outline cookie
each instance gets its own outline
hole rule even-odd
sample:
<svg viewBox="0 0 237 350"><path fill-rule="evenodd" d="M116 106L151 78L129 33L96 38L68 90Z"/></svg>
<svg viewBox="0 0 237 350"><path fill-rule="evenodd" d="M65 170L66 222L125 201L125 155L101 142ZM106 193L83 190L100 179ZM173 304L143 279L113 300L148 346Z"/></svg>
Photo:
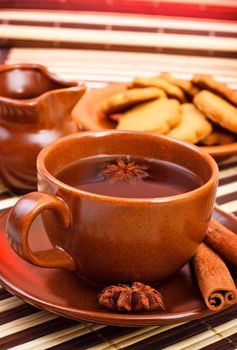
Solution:
<svg viewBox="0 0 237 350"><path fill-rule="evenodd" d="M192 97L196 95L200 90L197 86L194 85L191 81L183 79L179 79L174 77L170 74L166 72L162 72L160 75L160 77L166 80L170 83L177 86L183 90L186 94Z"/></svg>
<svg viewBox="0 0 237 350"><path fill-rule="evenodd" d="M185 102L186 98L184 92L179 87L174 85L170 83L166 80L162 78L158 77L149 78L143 77L136 77L132 82L127 85L127 88L130 89L130 88L147 87L151 86L156 87L160 89L163 89L165 92L169 97L178 99L181 102Z"/></svg>
<svg viewBox="0 0 237 350"><path fill-rule="evenodd" d="M154 99L161 98L161 97L165 99L166 95L164 91L155 87L146 87L148 88L138 89L124 90L124 91L111 95L102 101L100 106L100 110L103 114L107 115L122 112L139 103Z"/></svg>
<svg viewBox="0 0 237 350"><path fill-rule="evenodd" d="M208 135L212 130L212 126L201 112L197 110L193 104L189 103L181 104L181 122L166 135L168 135L182 140L191 143L197 143Z"/></svg>
<svg viewBox="0 0 237 350"><path fill-rule="evenodd" d="M174 99L160 99L157 100L138 105L127 112L119 120L117 127L118 130L131 130L151 132L155 132L163 134L167 133L170 129L176 126L181 120L180 105L178 101Z"/></svg>
<svg viewBox="0 0 237 350"><path fill-rule="evenodd" d="M235 135L227 131L228 130L220 129L216 130L214 129L209 135L202 140L201 140L200 144L207 146L218 145L222 145L232 143L236 141L236 139Z"/></svg>
<svg viewBox="0 0 237 350"><path fill-rule="evenodd" d="M206 117L225 128L232 132L237 133L237 108L222 98L215 94L207 90L203 90L194 97L193 101L195 105Z"/></svg>
<svg viewBox="0 0 237 350"><path fill-rule="evenodd" d="M219 82L215 81L211 75L201 75L197 74L192 78L192 82L200 88L210 90L218 95L219 95L225 98L232 103L237 106L237 91L234 91L229 88L226 84Z"/></svg>

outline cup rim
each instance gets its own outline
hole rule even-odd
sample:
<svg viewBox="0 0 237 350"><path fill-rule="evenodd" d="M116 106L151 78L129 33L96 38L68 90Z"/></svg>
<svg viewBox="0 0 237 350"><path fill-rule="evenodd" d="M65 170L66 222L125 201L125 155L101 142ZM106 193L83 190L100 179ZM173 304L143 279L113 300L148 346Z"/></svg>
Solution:
<svg viewBox="0 0 237 350"><path fill-rule="evenodd" d="M219 176L219 170L216 161L206 152L194 145L172 137L165 135L136 131L127 131L107 130L105 131L90 131L80 132L63 137L44 147L40 152L37 158L37 171L45 177L52 183L58 187L78 195L96 200L108 202L127 203L138 203L151 204L177 201L178 200L186 199L200 193L207 188L213 186L218 182ZM158 137L161 139L167 139L183 147L188 148L197 154L198 153L210 166L212 173L208 181L197 188L193 190L178 194L169 196L159 197L135 198L119 197L104 195L86 191L69 185L59 180L48 171L44 161L47 155L55 148L64 141L88 136L101 137L108 135L114 135L123 134L131 135L135 134L153 137Z"/></svg>

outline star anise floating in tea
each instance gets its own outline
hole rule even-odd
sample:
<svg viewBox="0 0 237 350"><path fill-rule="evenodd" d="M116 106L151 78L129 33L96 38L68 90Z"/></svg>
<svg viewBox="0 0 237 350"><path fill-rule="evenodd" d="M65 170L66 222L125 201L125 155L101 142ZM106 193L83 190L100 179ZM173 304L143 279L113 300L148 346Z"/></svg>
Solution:
<svg viewBox="0 0 237 350"><path fill-rule="evenodd" d="M99 298L99 304L107 307L113 310L124 311L139 311L144 310L148 311L165 309L161 294L155 289L149 286L139 282L134 282L131 287L125 284L114 285L107 287L100 293Z"/></svg>
<svg viewBox="0 0 237 350"><path fill-rule="evenodd" d="M107 164L101 174L102 175L109 178L110 180L114 182L126 180L127 181L133 183L137 180L135 179L141 179L149 176L149 175L146 171L148 166L144 166L136 163L132 161L132 162L125 163L125 161L121 159L119 159L115 163Z"/></svg>

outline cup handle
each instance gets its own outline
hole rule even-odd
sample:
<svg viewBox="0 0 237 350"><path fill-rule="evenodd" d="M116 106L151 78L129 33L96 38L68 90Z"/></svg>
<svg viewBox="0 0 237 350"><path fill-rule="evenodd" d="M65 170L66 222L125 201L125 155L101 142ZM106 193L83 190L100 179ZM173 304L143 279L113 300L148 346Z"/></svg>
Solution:
<svg viewBox="0 0 237 350"><path fill-rule="evenodd" d="M9 243L16 253L22 257L25 260L33 264L41 267L60 268L64 268L70 270L77 270L77 265L74 259L64 250L60 247L56 247L44 251L32 252L29 245L28 238L29 230L34 219L42 212L49 209L54 211L58 221L62 225L66 228L70 225L70 213L69 208L65 202L57 197L43 192L34 192L27 194L20 199L10 211L7 221L7 231Z"/></svg>

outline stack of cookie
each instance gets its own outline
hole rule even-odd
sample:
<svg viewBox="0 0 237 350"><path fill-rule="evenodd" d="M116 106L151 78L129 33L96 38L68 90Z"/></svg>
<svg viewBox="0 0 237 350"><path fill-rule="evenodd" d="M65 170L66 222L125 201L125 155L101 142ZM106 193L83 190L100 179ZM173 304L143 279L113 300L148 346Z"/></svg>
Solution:
<svg viewBox="0 0 237 350"><path fill-rule="evenodd" d="M125 90L110 96L103 100L100 107L100 114L104 117L115 121L117 130L133 130L159 133L175 137L190 143L206 145L215 145L235 142L237 131L237 93L224 84L216 81L209 75L202 75L196 74L190 81L176 78L167 73L161 73L161 75L150 78L140 77L135 78L132 82L128 83Z"/></svg>

